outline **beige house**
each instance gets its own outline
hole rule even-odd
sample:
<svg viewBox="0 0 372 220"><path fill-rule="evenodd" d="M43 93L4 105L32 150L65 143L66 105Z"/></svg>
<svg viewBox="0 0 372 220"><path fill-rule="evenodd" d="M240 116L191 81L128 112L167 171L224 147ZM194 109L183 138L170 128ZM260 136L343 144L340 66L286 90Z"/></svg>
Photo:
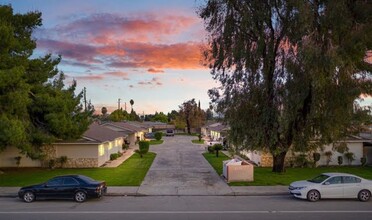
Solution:
<svg viewBox="0 0 372 220"><path fill-rule="evenodd" d="M139 140L143 140L145 139L144 134L148 132L149 128L145 128L138 125L133 124L129 122L111 122L103 124L101 126L105 127L113 131L115 131L119 133L125 134L127 137L126 139L130 142L130 146L134 146L137 141Z"/></svg>
<svg viewBox="0 0 372 220"><path fill-rule="evenodd" d="M331 160L329 165L338 165L338 157L341 156L343 157L343 165L349 165L347 159L342 153L338 153L334 146L341 143L346 144L348 151L354 153L354 159L351 163L351 165L361 165L361 158L366 156L367 160L367 164L372 165L372 148L367 145L372 142L372 139L367 139L357 136L350 136L347 140L340 142L323 146L323 149L319 149L317 152L321 155L320 159L317 163L318 166L322 166L327 165L328 159L324 152L331 151L332 153ZM247 151L245 150L240 153L247 157L256 164L263 167L272 167L273 161L271 154L267 152L257 151ZM291 162L295 160L295 156L299 154L288 152L286 156L286 166L289 166ZM313 161L312 154L313 153L309 153L308 158L309 161Z"/></svg>
<svg viewBox="0 0 372 220"><path fill-rule="evenodd" d="M80 140L68 142L70 141L57 142L51 145L42 147L46 157L43 161L37 160L33 160L19 153L19 150L11 147L0 153L0 167L17 167L15 157L19 156L23 157L20 161L20 167L34 167L47 166L50 160L56 160L62 156L66 156L68 158L64 167L71 167L75 168L82 167L101 167L106 161L110 160L110 155L119 151L122 152L122 145L127 134L121 132L117 132L100 125L93 123L83 135Z"/></svg>

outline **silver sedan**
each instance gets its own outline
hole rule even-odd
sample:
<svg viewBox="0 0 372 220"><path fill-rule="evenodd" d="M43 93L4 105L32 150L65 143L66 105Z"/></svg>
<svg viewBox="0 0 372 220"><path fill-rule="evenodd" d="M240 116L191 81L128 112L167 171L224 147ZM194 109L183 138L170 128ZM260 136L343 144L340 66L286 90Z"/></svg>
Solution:
<svg viewBox="0 0 372 220"><path fill-rule="evenodd" d="M314 202L322 198L356 198L364 202L369 200L371 196L372 188L372 181L362 178L358 176L345 173L324 173L310 180L297 181L290 184L289 189L290 192L294 197L308 200Z"/></svg>

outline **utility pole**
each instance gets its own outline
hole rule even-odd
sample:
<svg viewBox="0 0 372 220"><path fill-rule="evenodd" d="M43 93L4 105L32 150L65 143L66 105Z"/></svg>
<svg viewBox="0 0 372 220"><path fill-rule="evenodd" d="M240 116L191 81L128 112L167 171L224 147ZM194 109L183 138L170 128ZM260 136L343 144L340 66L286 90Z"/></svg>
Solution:
<svg viewBox="0 0 372 220"><path fill-rule="evenodd" d="M120 110L120 103L121 99L119 97L118 102L118 110Z"/></svg>
<svg viewBox="0 0 372 220"><path fill-rule="evenodd" d="M125 111L127 111L126 102L125 103Z"/></svg>

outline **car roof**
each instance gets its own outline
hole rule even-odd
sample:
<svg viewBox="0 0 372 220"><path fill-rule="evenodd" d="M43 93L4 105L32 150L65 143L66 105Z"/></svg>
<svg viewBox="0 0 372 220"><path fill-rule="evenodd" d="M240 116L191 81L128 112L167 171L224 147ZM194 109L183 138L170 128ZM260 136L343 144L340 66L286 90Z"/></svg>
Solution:
<svg viewBox="0 0 372 220"><path fill-rule="evenodd" d="M328 172L330 173L323 173L323 175L326 175L331 177L332 176L356 176L348 173L333 172Z"/></svg>

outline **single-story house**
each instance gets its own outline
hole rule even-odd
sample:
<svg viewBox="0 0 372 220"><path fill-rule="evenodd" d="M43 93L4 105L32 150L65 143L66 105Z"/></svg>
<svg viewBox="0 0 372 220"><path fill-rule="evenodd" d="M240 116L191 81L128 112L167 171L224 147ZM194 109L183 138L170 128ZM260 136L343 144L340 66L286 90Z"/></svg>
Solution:
<svg viewBox="0 0 372 220"><path fill-rule="evenodd" d="M130 143L130 146L134 146L137 141L139 140L143 140L145 139L144 134L148 132L148 128L144 128L140 126L127 122L108 122L110 123L105 123L101 125L107 128L120 133L124 133L128 134L127 139Z"/></svg>
<svg viewBox="0 0 372 220"><path fill-rule="evenodd" d="M114 131L103 126L94 123L89 126L89 128L82 136L79 140L73 141L62 141L54 143L50 145L43 146L43 151L46 156L42 161L38 160L33 160L21 154L18 149L11 147L0 153L0 167L17 167L15 157L21 156L19 167L36 167L47 166L50 160L56 160L62 156L67 156L67 161L64 165L64 167L71 167L75 168L80 167L101 167L106 161L110 160L110 155L119 151L122 152L122 145L127 134Z"/></svg>
<svg viewBox="0 0 372 220"><path fill-rule="evenodd" d="M148 126L151 126L153 131L166 131L168 129L173 129L173 130L175 129L175 125L173 125L161 122L156 122L146 121L142 123ZM152 132L151 130L150 133Z"/></svg>
<svg viewBox="0 0 372 220"><path fill-rule="evenodd" d="M324 152L331 151L332 153L330 160L329 165L338 165L338 157L341 156L343 157L343 165L347 165L349 164L344 154L340 153L335 149L335 145L342 143L346 144L348 151L354 153L354 159L351 163L351 165L361 165L361 158L366 156L367 160L367 164L372 165L372 139L366 139L362 137L358 136L349 136L346 140L338 142L323 146L323 148L316 151L321 155L320 159L317 163L318 166L327 165L328 159ZM273 163L272 157L270 153L254 150L256 151L250 151L244 150L240 153L247 157L256 164L263 167L271 167ZM288 167L291 162L295 160L295 158L299 153L292 154L291 152L288 152L286 156L286 163ZM308 160L313 161L312 153L308 155Z"/></svg>

